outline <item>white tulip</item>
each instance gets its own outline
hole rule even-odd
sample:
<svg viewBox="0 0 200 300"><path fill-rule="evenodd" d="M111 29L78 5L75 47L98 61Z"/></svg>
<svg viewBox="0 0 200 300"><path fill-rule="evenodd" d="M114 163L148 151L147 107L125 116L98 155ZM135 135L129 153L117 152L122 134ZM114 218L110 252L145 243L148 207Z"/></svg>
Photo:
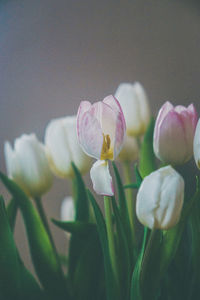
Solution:
<svg viewBox="0 0 200 300"><path fill-rule="evenodd" d="M151 229L161 229L165 230L170 228L176 225L180 218L182 208L183 204L184 194L184 181L181 175L176 172L171 166L167 166L157 170L153 172L149 175L145 177L140 187L137 195L136 208L136 213L139 220L143 225L148 227Z"/></svg>
<svg viewBox="0 0 200 300"><path fill-rule="evenodd" d="M126 161L129 162L137 160L139 155L139 149L137 139L135 137L126 135L126 138L125 136L123 147L120 153L117 158L119 161L124 162Z"/></svg>
<svg viewBox="0 0 200 300"><path fill-rule="evenodd" d="M35 134L25 135L25 134L18 138L14 141L14 148L13 150L9 142L6 142L4 147L5 157L8 175L10 177L29 195L34 197L36 196L40 196L44 193L51 187L52 183L52 175L48 164L48 160L46 156L46 150L43 144L39 142Z"/></svg>
<svg viewBox="0 0 200 300"><path fill-rule="evenodd" d="M200 118L199 121L198 121L194 137L193 146L194 156L197 167L200 169Z"/></svg>
<svg viewBox="0 0 200 300"><path fill-rule="evenodd" d="M72 197L69 196L65 198L64 199L61 206L61 220L64 221L74 221L75 219L75 211L74 202Z"/></svg>
<svg viewBox="0 0 200 300"><path fill-rule="evenodd" d="M129 83L121 83L118 87L115 96L119 102L122 108L125 118L127 131L127 135L134 136L139 136L144 134L146 130L150 120L150 111L148 98L145 91L143 87L138 81L133 84Z"/></svg>
<svg viewBox="0 0 200 300"><path fill-rule="evenodd" d="M73 177L73 172L71 162L74 162L77 167L82 174L88 171L91 165L91 158L84 153L79 144L77 136L76 127L76 116L68 116L68 117L56 119L52 120L48 125L46 129L45 138L45 143L48 150L48 157L51 169L56 175L62 178Z"/></svg>

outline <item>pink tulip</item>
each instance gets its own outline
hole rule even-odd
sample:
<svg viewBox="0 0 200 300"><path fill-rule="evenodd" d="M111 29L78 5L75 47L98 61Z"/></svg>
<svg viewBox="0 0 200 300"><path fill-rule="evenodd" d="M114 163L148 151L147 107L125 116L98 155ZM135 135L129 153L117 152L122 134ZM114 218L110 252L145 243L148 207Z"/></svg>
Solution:
<svg viewBox="0 0 200 300"><path fill-rule="evenodd" d="M161 108L157 117L154 132L154 151L157 157L162 161L173 165L177 165L182 164L186 162L192 157L193 153L193 140L196 126L197 122L197 113L193 103L186 107L180 105L174 107L170 102L166 102Z"/></svg>
<svg viewBox="0 0 200 300"><path fill-rule="evenodd" d="M90 156L103 161L99 164L95 163L92 168L91 177L95 191L99 194L108 195L113 195L112 180L109 180L110 184L109 187L102 184L103 180L103 174L110 178L107 160L114 160L120 152L122 148L126 130L126 127L123 113L120 105L114 96L108 96L103 101L92 104L87 101L82 101L79 107L77 118L77 130L79 142L83 150Z"/></svg>

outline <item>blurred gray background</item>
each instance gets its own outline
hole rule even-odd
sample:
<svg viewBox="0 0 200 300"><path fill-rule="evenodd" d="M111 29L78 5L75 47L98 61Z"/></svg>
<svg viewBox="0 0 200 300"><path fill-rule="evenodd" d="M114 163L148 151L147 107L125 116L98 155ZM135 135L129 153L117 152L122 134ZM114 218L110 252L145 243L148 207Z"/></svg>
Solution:
<svg viewBox="0 0 200 300"><path fill-rule="evenodd" d="M35 132L42 141L45 128L50 119L67 115L76 114L80 100L87 100L94 101L103 99L106 95L114 93L119 83L123 81L132 82L136 80L143 84L149 96L153 113L156 114L160 106L164 101L169 100L176 104L187 104L194 102L200 112L200 1L134 0L130 1L108 0L95 1L89 0L25 0L1 1L0 7L0 169L5 171L3 145L5 140L12 141L23 133ZM53 189L44 198L44 205L49 215L59 219L60 205L65 195L70 194L70 182L62 180L56 180ZM18 217L15 235L20 250L26 257L25 261L27 266L32 269L22 220ZM66 251L66 239L64 234L52 225L56 242L61 252ZM1 191L8 200L8 194L0 184Z"/></svg>

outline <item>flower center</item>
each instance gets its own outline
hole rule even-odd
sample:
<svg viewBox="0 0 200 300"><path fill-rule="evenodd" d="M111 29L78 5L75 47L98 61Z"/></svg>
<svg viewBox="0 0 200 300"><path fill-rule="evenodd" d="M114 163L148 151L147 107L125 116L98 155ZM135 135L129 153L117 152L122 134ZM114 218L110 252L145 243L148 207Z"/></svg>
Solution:
<svg viewBox="0 0 200 300"><path fill-rule="evenodd" d="M113 149L111 147L111 140L109 135L108 134L104 135L103 133L103 142L101 154L101 160L111 159L112 161L113 157Z"/></svg>

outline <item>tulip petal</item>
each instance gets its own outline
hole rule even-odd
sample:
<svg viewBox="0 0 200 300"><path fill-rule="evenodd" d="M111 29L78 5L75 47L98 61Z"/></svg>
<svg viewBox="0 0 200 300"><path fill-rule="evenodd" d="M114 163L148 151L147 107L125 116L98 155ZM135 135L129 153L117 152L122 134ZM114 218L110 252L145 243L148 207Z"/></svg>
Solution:
<svg viewBox="0 0 200 300"><path fill-rule="evenodd" d="M63 201L61 205L61 220L64 221L74 221L75 219L75 210L73 198L71 196L67 196L69 197L66 197Z"/></svg>
<svg viewBox="0 0 200 300"><path fill-rule="evenodd" d="M200 170L200 118L197 124L194 138L193 146L194 150L194 158L197 166Z"/></svg>
<svg viewBox="0 0 200 300"><path fill-rule="evenodd" d="M62 178L64 178L71 175L73 172L71 167L72 155L69 150L69 142L67 137L67 133L65 127L63 123L63 119L53 119L48 125L46 129L45 136L45 143L47 147L48 151L47 153L48 155L50 166L53 172L58 176Z"/></svg>
<svg viewBox="0 0 200 300"><path fill-rule="evenodd" d="M160 128L161 124L165 117L169 112L170 111L174 109L173 105L168 101L164 103L160 109L156 120L154 132L154 149L155 153L158 153L158 143L157 143L159 138L160 132Z"/></svg>
<svg viewBox="0 0 200 300"><path fill-rule="evenodd" d="M94 163L90 171L90 174L93 185L93 187L96 193L100 195L113 196L114 194L114 190L111 176L109 170L108 162L104 160L98 160L98 161Z"/></svg>
<svg viewBox="0 0 200 300"><path fill-rule="evenodd" d="M16 139L14 147L17 155L18 162L20 166L20 179L24 184L28 190L30 195L34 196L38 196L48 190L52 183L52 175L50 171L46 154L44 146L39 142L34 134L27 135L23 134L20 138Z"/></svg>
<svg viewBox="0 0 200 300"><path fill-rule="evenodd" d="M116 98L111 95L109 96L107 96L103 101L103 103L105 103L111 107L117 113L115 123L115 129L114 148L114 158L116 158L120 152L123 146L124 141L126 133L126 125L124 115L121 107L120 104ZM108 120L109 122L109 119Z"/></svg>
<svg viewBox="0 0 200 300"><path fill-rule="evenodd" d="M86 112L90 109L91 105L92 104L88 101L82 101L79 106L78 112L77 115L77 133L79 137L80 133L81 127L82 118L85 112Z"/></svg>
<svg viewBox="0 0 200 300"><path fill-rule="evenodd" d="M137 139L134 137L126 135L122 149L119 154L118 157L119 160L123 162L128 161L130 162L133 161L137 160L139 155L139 149Z"/></svg>
<svg viewBox="0 0 200 300"><path fill-rule="evenodd" d="M182 177L170 166L166 166L157 170L153 172L149 175L145 177L139 189L137 196L136 207L136 211L138 218L142 224L152 229L154 228L166 230L176 225L179 220L183 204L184 194L184 181Z"/></svg>
<svg viewBox="0 0 200 300"><path fill-rule="evenodd" d="M198 119L198 115L194 105L192 104L190 104L187 109L189 114L190 114L190 116L193 128L194 128L194 132L195 130L197 125Z"/></svg>
<svg viewBox="0 0 200 300"><path fill-rule="evenodd" d="M66 138L68 141L68 148L69 149L65 148L65 151L70 153L71 161L73 161L81 173L84 173L88 171L91 165L91 157L90 157L84 153L84 152L80 146L78 139L77 132L76 128L77 120L76 116L69 116L67 117L62 119L62 122L66 132ZM71 165L70 168L71 170Z"/></svg>
<svg viewBox="0 0 200 300"><path fill-rule="evenodd" d="M79 142L84 152L90 156L100 160L103 142L103 135L100 123L95 116L88 111L82 115L81 119L79 119L80 115L78 115L78 128L79 126L78 132L78 136Z"/></svg>
<svg viewBox="0 0 200 300"><path fill-rule="evenodd" d="M176 164L180 164L187 161L191 157L191 153L189 153L186 143L185 136L185 129L183 123L177 112L171 110L165 117L160 126L159 131L159 138L155 142L154 146L154 150L157 156L163 161L167 163Z"/></svg>
<svg viewBox="0 0 200 300"><path fill-rule="evenodd" d="M150 119L150 112L149 101L146 93L143 87L139 82L135 82L133 86L135 91L135 95L136 95L140 110L140 115L142 123L145 128L143 129L145 130L149 123Z"/></svg>

